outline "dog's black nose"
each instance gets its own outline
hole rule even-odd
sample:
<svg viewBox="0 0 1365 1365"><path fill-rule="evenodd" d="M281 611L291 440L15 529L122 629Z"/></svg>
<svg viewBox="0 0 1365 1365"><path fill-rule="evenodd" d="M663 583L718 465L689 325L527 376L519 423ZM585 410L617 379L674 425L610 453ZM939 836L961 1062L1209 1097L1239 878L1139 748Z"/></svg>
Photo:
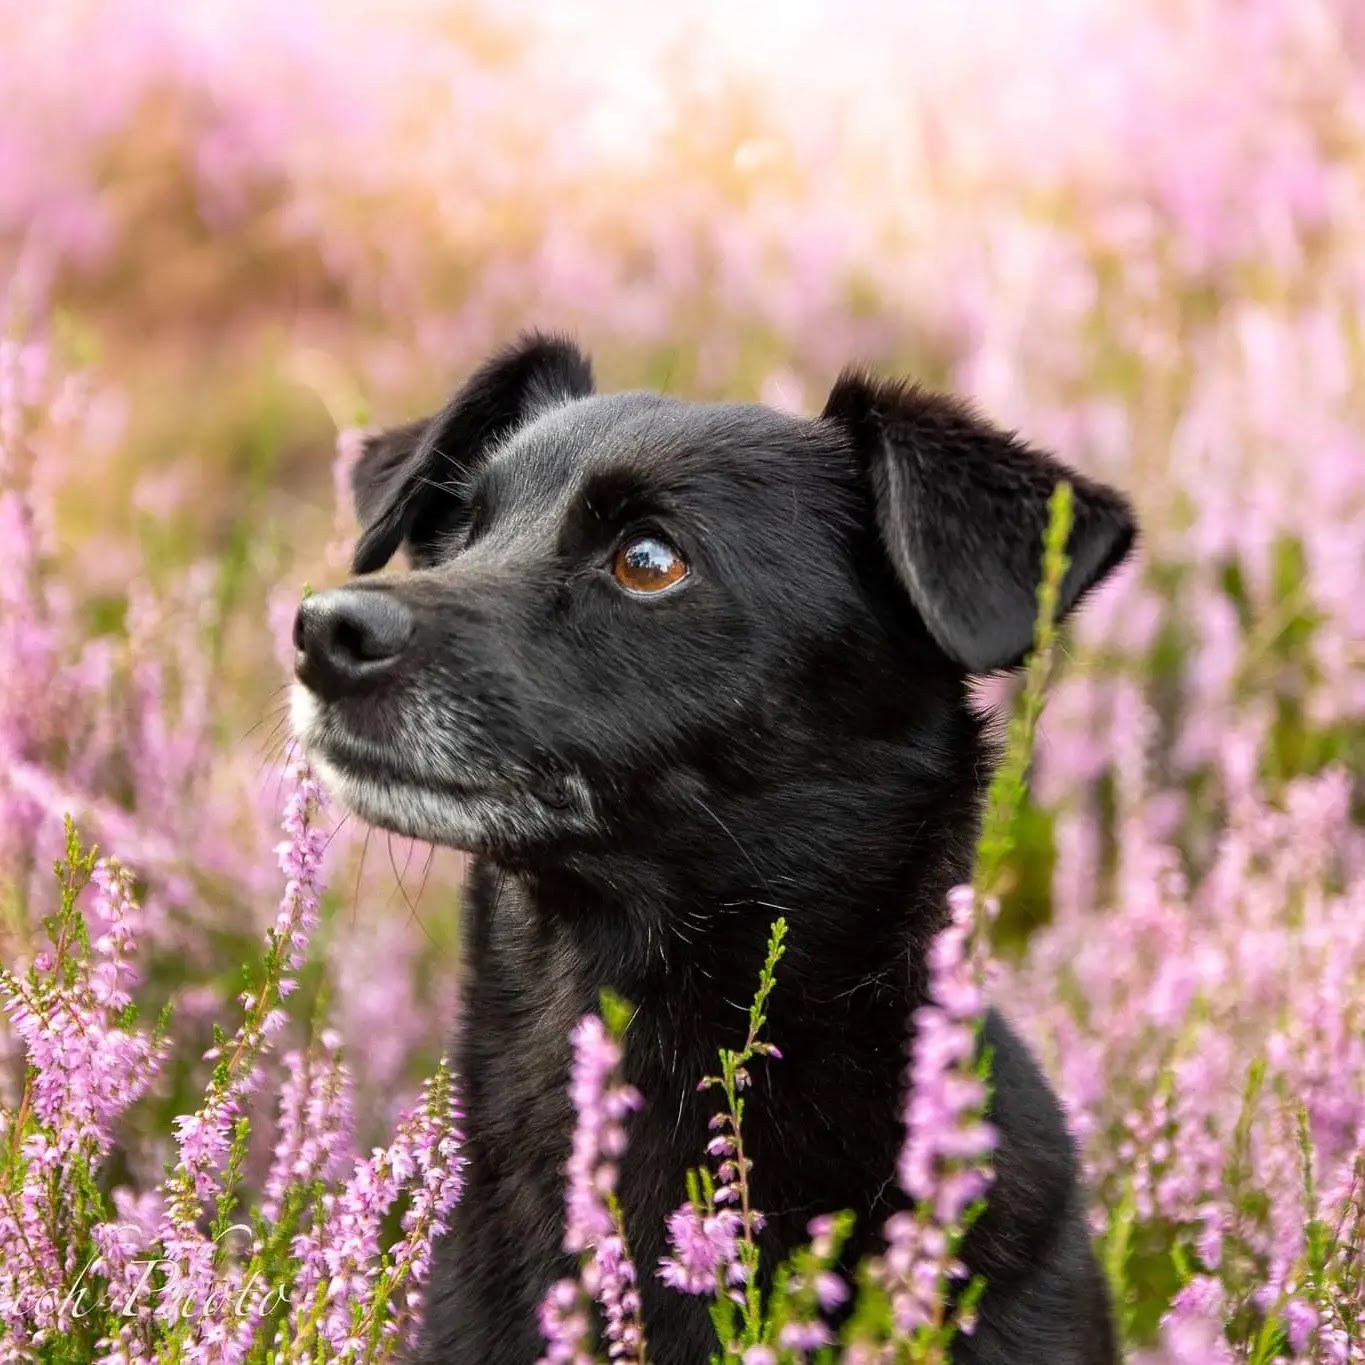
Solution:
<svg viewBox="0 0 1365 1365"><path fill-rule="evenodd" d="M295 672L300 681L325 700L363 691L392 669L413 634L414 620L408 608L387 591L342 588L308 596L300 606L294 622Z"/></svg>

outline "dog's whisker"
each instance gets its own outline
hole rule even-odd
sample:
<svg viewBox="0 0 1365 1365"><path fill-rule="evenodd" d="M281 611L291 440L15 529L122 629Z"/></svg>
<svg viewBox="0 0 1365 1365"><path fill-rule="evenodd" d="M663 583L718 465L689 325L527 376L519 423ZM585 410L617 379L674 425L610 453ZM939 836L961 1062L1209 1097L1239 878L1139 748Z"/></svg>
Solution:
<svg viewBox="0 0 1365 1365"><path fill-rule="evenodd" d="M713 810L694 792L688 792L692 799L720 828L732 842L758 878L771 889L768 879L751 857L747 850L717 813Z"/></svg>
<svg viewBox="0 0 1365 1365"><path fill-rule="evenodd" d="M269 722L288 715L289 703L285 701L274 705L267 706L258 720L239 736L235 743L240 744L245 743L257 731Z"/></svg>
<svg viewBox="0 0 1365 1365"><path fill-rule="evenodd" d="M404 882L412 861L416 848L417 840L410 839L401 877L400 878L400 884Z"/></svg>
<svg viewBox="0 0 1365 1365"><path fill-rule="evenodd" d="M321 851L325 855L337 837L342 831L351 817L351 812L348 811L343 813L341 820L334 826L324 843Z"/></svg>
<svg viewBox="0 0 1365 1365"><path fill-rule="evenodd" d="M424 864L421 883L420 882L416 899L417 904L421 903L422 897L425 892L436 855L436 847L433 843L429 848Z"/></svg>
<svg viewBox="0 0 1365 1365"><path fill-rule="evenodd" d="M352 913L352 923L354 924L358 916L359 898L365 862L370 840L376 827L368 824L357 867L354 890Z"/></svg>
<svg viewBox="0 0 1365 1365"><path fill-rule="evenodd" d="M386 843L390 864L395 880L395 892L390 895L389 901L390 905L395 894L401 895L409 913L409 922L416 924L426 939L435 946L436 940L417 913L416 908L409 896L403 880L403 874L399 872L393 850L391 831L386 831ZM411 858L411 844L408 858Z"/></svg>
<svg viewBox="0 0 1365 1365"><path fill-rule="evenodd" d="M272 728L262 746L262 753L257 768L258 773L279 760L280 755L283 751L283 733L289 717L285 714L276 719Z"/></svg>

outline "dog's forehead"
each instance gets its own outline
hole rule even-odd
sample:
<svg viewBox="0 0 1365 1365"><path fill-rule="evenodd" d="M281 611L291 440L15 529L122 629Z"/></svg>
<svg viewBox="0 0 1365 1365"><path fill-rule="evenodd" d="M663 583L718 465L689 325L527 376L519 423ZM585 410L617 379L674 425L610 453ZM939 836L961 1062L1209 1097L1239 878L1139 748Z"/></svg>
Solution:
<svg viewBox="0 0 1365 1365"><path fill-rule="evenodd" d="M537 504L548 510L570 498L595 475L627 469L643 478L671 476L749 464L755 457L788 453L801 444L806 423L757 404L711 404L690 402L650 392L630 392L577 399L548 410L514 433L490 458L485 468L486 485L500 503Z"/></svg>

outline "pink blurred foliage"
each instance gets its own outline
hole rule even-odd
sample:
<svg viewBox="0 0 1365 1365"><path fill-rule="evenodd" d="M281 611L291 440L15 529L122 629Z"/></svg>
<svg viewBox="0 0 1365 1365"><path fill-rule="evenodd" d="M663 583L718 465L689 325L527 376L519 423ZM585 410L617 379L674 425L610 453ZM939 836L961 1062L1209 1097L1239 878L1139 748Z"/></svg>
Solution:
<svg viewBox="0 0 1365 1365"><path fill-rule="evenodd" d="M396 417L521 323L576 327L631 379L811 409L841 365L856 360L926 375L1134 493L1145 525L1141 556L1086 605L1043 725L1032 787L1051 829L1049 914L995 988L1033 1038L1066 1099L1094 1187L1097 1230L1110 1246L1123 1222L1191 1267L1159 1328L1136 1299L1119 1310L1158 1362L1234 1358L1225 1325L1244 1298L1286 1321L1285 1358L1336 1359L1362 1308L1304 1280L1306 1209L1296 1114L1303 1106L1325 1218L1359 1217L1356 1161L1365 1146L1365 866L1359 769L1365 714L1365 263L1365 16L1352 0L1054 0L921 5L575 6L238 0L68 0L33 9L0 46L0 910L5 960L28 960L65 811L146 878L138 926L187 1017L203 1026L227 998L218 935L255 935L271 922L275 780L222 720L241 679L216 666L209 640L228 628L214 549L166 582L143 539L84 495L128 454L138 337L117 332L98 363L72 358L63 319L161 289L160 261L143 250L146 219L184 214L173 187L192 189L187 239L211 256L314 259L325 281L286 347L334 341L353 387ZM449 946L448 914L426 898L406 907L427 855L376 837L365 859L349 826L332 852L346 867L327 953L357 1107L392 1117L413 1086L412 1053L440 1046L454 986L428 969ZM248 601L263 696L287 675L289 622L304 576L343 575L350 524L342 509L327 545L290 545ZM147 524L174 521L198 490L190 453L137 479L132 504ZM291 283L262 265L263 298L179 321L212 344L221 321L256 329ZM1267 1074L1250 1112L1245 1181L1267 1197L1252 1216L1226 1184L1249 1071ZM356 454L355 414L329 403L342 435L339 473ZM434 878L448 886L460 867L442 854Z"/></svg>

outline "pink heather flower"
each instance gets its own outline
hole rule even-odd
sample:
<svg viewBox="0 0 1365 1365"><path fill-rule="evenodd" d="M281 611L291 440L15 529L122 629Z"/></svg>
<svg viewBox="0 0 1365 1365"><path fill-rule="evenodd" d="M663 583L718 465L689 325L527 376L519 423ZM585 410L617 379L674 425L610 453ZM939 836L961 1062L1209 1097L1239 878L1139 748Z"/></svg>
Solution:
<svg viewBox="0 0 1365 1365"><path fill-rule="evenodd" d="M738 1211L725 1207L707 1215L688 1202L670 1215L667 1224L672 1256L660 1259L659 1277L670 1287L687 1294L715 1294L722 1280L732 1285L744 1282L744 1269L737 1259L738 1240L742 1230L742 1219Z"/></svg>
<svg viewBox="0 0 1365 1365"><path fill-rule="evenodd" d="M584 1016L572 1033L574 1057L569 1091L577 1116L571 1154L567 1168L565 1251L584 1252L613 1231L614 1225L604 1196L614 1192L617 1169L615 1163L627 1146L623 1119L629 1112L640 1107L643 1100L633 1088L613 1081L621 1060L620 1048L597 1015Z"/></svg>
<svg viewBox="0 0 1365 1365"><path fill-rule="evenodd" d="M284 1060L287 1077L281 1094L279 1123L271 1163L266 1178L261 1213L270 1223L279 1219L288 1190L319 1182L331 1186L354 1161L353 1150L354 1127L351 1077L340 1056L340 1038L333 1029L322 1030L317 1051L288 1053ZM241 1316L235 1327L234 1348L244 1355L255 1341L264 1318L279 1288L263 1278L236 1297Z"/></svg>
<svg viewBox="0 0 1365 1365"><path fill-rule="evenodd" d="M929 1003L916 1011L906 1115L906 1138L897 1168L902 1188L916 1200L932 1202L935 1219L944 1227L954 1227L971 1203L982 1196L990 1181L987 1159L996 1139L993 1129L980 1117L986 1099L985 1087L975 1073L976 1032L986 1005L966 950L972 927L974 902L970 888L958 887L949 895L951 922L932 942L929 952Z"/></svg>
<svg viewBox="0 0 1365 1365"><path fill-rule="evenodd" d="M826 1314L833 1313L851 1298L851 1288L841 1275L832 1270L824 1270L817 1274L814 1286L816 1301L821 1311ZM834 1219L829 1215L818 1215L809 1221L807 1228L811 1241L811 1251L820 1263L828 1265L834 1261Z"/></svg>
<svg viewBox="0 0 1365 1365"><path fill-rule="evenodd" d="M1292 1350L1297 1354L1305 1350L1318 1324L1318 1313L1312 1304L1296 1298L1290 1301L1285 1311L1288 1339Z"/></svg>
<svg viewBox="0 0 1365 1365"><path fill-rule="evenodd" d="M281 1093L279 1122L271 1165L267 1174L261 1212L270 1221L278 1219L288 1187L320 1180L331 1184L351 1156L354 1121L352 1110L352 1085L349 1071L341 1059L339 1034L327 1028L319 1035L319 1051L292 1051L283 1058L286 1077Z"/></svg>
<svg viewBox="0 0 1365 1365"><path fill-rule="evenodd" d="M587 1300L580 1285L570 1278L555 1282L538 1309L538 1319L546 1350L537 1365L594 1365L593 1357L587 1346L590 1327Z"/></svg>
<svg viewBox="0 0 1365 1365"><path fill-rule="evenodd" d="M830 1313L842 1306L850 1297L849 1287L840 1276L832 1272L826 1271L817 1276L815 1284L816 1297L822 1311Z"/></svg>
<svg viewBox="0 0 1365 1365"><path fill-rule="evenodd" d="M583 1271L582 1278L585 1289L597 1298L603 1310L604 1333L612 1361L635 1362L641 1355L642 1335L639 1323L640 1305L634 1265L628 1254L624 1238L618 1231L600 1239L595 1248L592 1259Z"/></svg>
<svg viewBox="0 0 1365 1365"><path fill-rule="evenodd" d="M889 1348L883 1348L863 1343L855 1343L847 1348L841 1358L841 1365L890 1365L891 1353Z"/></svg>
<svg viewBox="0 0 1365 1365"><path fill-rule="evenodd" d="M432 1244L444 1231L461 1189L463 1161L460 1155L459 1109L452 1078L443 1061L435 1077L426 1083L418 1109L401 1120L391 1143L360 1162L339 1193L327 1193L322 1197L320 1217L311 1229L295 1238L293 1254L303 1263L291 1297L295 1335L309 1336L306 1327L323 1308L317 1336L328 1348L328 1360L351 1361L363 1355L369 1325L378 1315L386 1339L410 1341L415 1324L415 1291L420 1291L429 1270ZM410 1201L402 1221L403 1238L389 1253L389 1269L377 1275L381 1250L381 1224L405 1187ZM381 1288L386 1295L405 1282L409 1293L396 1316L376 1294ZM357 1336L355 1323L367 1325Z"/></svg>
<svg viewBox="0 0 1365 1365"><path fill-rule="evenodd" d="M916 1202L916 1211L893 1214L884 1225L887 1249L879 1264L879 1277L891 1298L896 1329L907 1334L932 1321L947 1281L965 1273L953 1252L967 1211L990 1188L989 1156L996 1142L993 1128L981 1117L987 1094L976 1074L976 1036L986 1005L978 981L979 966L968 950L976 902L970 887L957 887L949 896L950 921L929 946L929 1003L916 1011L905 1115L906 1134L898 1165L901 1186Z"/></svg>
<svg viewBox="0 0 1365 1365"><path fill-rule="evenodd" d="M167 1211L168 1224L177 1222L182 1236L188 1234L198 1215L194 1206L219 1194L218 1172L229 1151L233 1126L242 1111L242 1099L258 1081L257 1061L286 1022L276 1002L290 991L294 975L305 962L309 939L316 924L322 890L321 865L327 837L315 822L326 801L323 789L300 758L291 765L287 776L294 786L285 803L283 830L288 837L275 847L280 868L286 878L285 890L267 943L270 961L262 995L244 992L240 1000L247 1017L223 1051L227 1070L211 1084L203 1106L195 1113L178 1117L174 1123L179 1154ZM218 1048L207 1053L209 1060L219 1060Z"/></svg>
<svg viewBox="0 0 1365 1365"><path fill-rule="evenodd" d="M794 1322L784 1325L779 1334L779 1345L787 1350L809 1351L834 1344L834 1338L827 1327L820 1323L799 1323Z"/></svg>
<svg viewBox="0 0 1365 1365"><path fill-rule="evenodd" d="M709 1128L718 1134L708 1142L706 1150L716 1163L713 1202L719 1207L740 1206L743 1201L740 1180L740 1158L730 1115L723 1111L714 1115L709 1122ZM761 1211L750 1206L748 1214L749 1226L754 1234L764 1227L765 1217ZM741 1067L736 1073L736 1089L744 1089L749 1083L748 1072ZM736 1264L730 1276L732 1283L742 1283L746 1273L742 1265ZM709 1088L711 1081L705 1079L699 1088ZM764 1046L771 1054L777 1052L768 1045ZM746 1170L752 1163L745 1158Z"/></svg>
<svg viewBox="0 0 1365 1365"><path fill-rule="evenodd" d="M1162 1320L1161 1343L1167 1365L1230 1365L1237 1358L1227 1342L1222 1323L1224 1302L1222 1286L1213 1277L1197 1276L1176 1295L1170 1309Z"/></svg>
<svg viewBox="0 0 1365 1365"><path fill-rule="evenodd" d="M459 1125L461 1117L457 1091L443 1059L436 1084L426 1083L413 1137L413 1167L408 1206L401 1221L403 1236L390 1253L390 1264L398 1274L406 1276L407 1289L404 1307L398 1316L395 1331L404 1337L409 1350L415 1347L420 1318L421 1294L429 1273L433 1246L449 1227L449 1218L462 1192L465 1160L460 1153L463 1139Z"/></svg>
<svg viewBox="0 0 1365 1365"><path fill-rule="evenodd" d="M161 1064L164 1051L145 1032L126 1026L122 1017L135 976L131 963L141 916L132 894L133 874L116 862L105 861L96 866L94 904L88 915L99 931L85 957L67 943L62 961L46 953L25 981L0 968L0 1001L15 1036L25 1047L29 1069L30 1130L18 1145L18 1180L0 1200L0 1321L17 1344L39 1341L44 1333L66 1331L74 1315L89 1311L78 1295L66 1292L80 1278L79 1246L59 1243L82 1175L96 1172L112 1144L114 1122L147 1091ZM15 1116L0 1111L6 1130Z"/></svg>
<svg viewBox="0 0 1365 1365"><path fill-rule="evenodd" d="M59 980L34 987L6 973L0 977L0 993L14 1033L25 1044L34 1073L32 1105L35 1118L53 1133L56 1152L77 1148L102 1154L111 1140L110 1124L146 1090L160 1060L146 1035L122 1029L117 1018L131 1001L129 991L137 976L130 961L141 913L132 898L132 874L116 862L104 861L95 868L94 922L104 927L92 944L92 958L82 963L72 986ZM50 957L44 960L49 973L55 966Z"/></svg>
<svg viewBox="0 0 1365 1365"><path fill-rule="evenodd" d="M599 1016L590 1013L578 1022L571 1036L573 1055L569 1091L577 1117L566 1177L564 1249L572 1253L589 1253L582 1272L582 1287L601 1304L609 1354L614 1361L636 1362L643 1344L639 1323L640 1302L635 1271L611 1202L617 1179L617 1162L626 1149L625 1117L643 1103L638 1091L620 1081L621 1049ZM542 1311L542 1324L560 1322L551 1306Z"/></svg>
<svg viewBox="0 0 1365 1365"><path fill-rule="evenodd" d="M258 1061L284 1023L285 1015L271 1003L280 997L280 987L303 963L309 933L315 924L321 889L320 866L325 841L314 820L324 800L321 789L301 762L289 771L295 786L286 803L283 828L289 837L277 850L286 885L275 927L269 936L269 963L262 996L248 992L241 997L246 1018L219 1060L217 1049L209 1055L219 1062L200 1109L173 1122L179 1156L164 1186L164 1208L155 1241L170 1282L151 1308L156 1321L172 1327L190 1304L204 1305L233 1286L235 1269L223 1265L220 1250L201 1228L202 1208L221 1193L221 1172L229 1154L234 1126L242 1111L244 1098L259 1079ZM230 1324L221 1319L205 1324L226 1358Z"/></svg>

